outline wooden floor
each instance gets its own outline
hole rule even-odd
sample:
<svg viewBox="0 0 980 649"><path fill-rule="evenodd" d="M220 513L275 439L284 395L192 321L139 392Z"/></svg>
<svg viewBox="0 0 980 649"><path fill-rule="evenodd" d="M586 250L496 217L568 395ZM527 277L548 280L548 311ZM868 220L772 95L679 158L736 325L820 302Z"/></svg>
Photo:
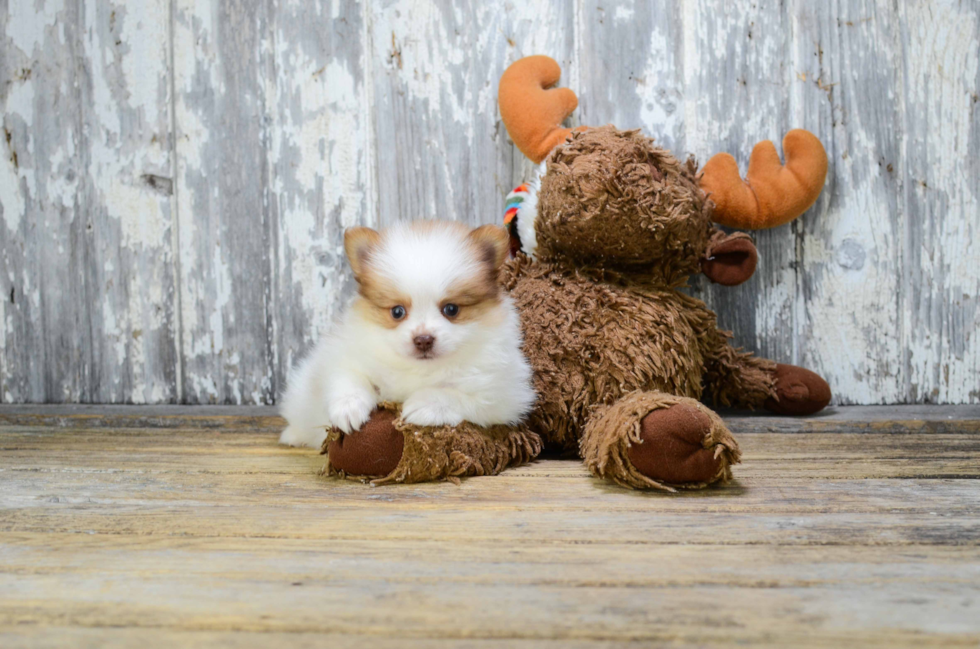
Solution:
<svg viewBox="0 0 980 649"><path fill-rule="evenodd" d="M631 492L591 479L576 461L546 460L493 477L438 484L377 487L316 476L323 459L314 452L276 446L277 420L269 409L67 408L8 407L0 409L0 647L123 646L463 647L708 646L980 646L980 408L842 408L818 418L795 420L757 416L728 418L745 451L735 482L724 488L678 495Z"/></svg>

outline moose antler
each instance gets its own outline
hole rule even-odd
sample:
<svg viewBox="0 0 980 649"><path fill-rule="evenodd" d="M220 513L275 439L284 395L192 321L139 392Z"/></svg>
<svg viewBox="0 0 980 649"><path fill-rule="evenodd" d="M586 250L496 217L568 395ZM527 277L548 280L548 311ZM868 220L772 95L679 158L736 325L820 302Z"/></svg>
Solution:
<svg viewBox="0 0 980 649"><path fill-rule="evenodd" d="M561 127L561 122L574 111L578 103L575 93L567 88L552 88L560 78L561 70L557 62L547 56L537 55L519 59L504 72L499 83L498 100L501 116L510 135L517 147L530 159L539 164L553 148L565 140L573 130Z"/></svg>
<svg viewBox="0 0 980 649"><path fill-rule="evenodd" d="M727 153L716 154L704 165L699 185L715 204L714 220L722 225L746 229L761 229L774 227L791 221L800 215L815 202L824 185L828 166L826 153L820 141L808 131L798 129L788 132L783 141L786 164L782 165L773 143L767 140L756 144L750 157L748 171L743 182L735 159Z"/></svg>

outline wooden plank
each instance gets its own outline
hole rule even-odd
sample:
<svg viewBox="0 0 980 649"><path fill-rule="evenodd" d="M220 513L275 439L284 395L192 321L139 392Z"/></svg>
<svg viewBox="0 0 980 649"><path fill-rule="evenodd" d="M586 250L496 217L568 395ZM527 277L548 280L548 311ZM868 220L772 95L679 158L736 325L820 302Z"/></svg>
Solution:
<svg viewBox="0 0 980 649"><path fill-rule="evenodd" d="M685 4L684 19L687 146L702 164L719 151L732 154L745 172L753 146L763 140L773 140L778 147L785 132L790 128L803 126L792 121L787 113L787 88L791 77L786 55L791 36L784 5L777 3L721 3L710 0ZM807 221L813 218L812 212L793 224L753 233L759 253L759 265L753 278L738 287L717 286L698 275L694 289L718 314L719 326L734 332L733 344L780 362L797 363L801 361L797 340L800 324L796 307L800 298L796 272L798 244Z"/></svg>
<svg viewBox="0 0 980 649"><path fill-rule="evenodd" d="M0 162L0 201L3 225L0 317L5 325L0 341L2 401L165 402L174 400L176 368L171 235L171 116L169 108L169 0L155 0L135 6L90 0L75 4L52 2L37 10L32 2L14 1L3 11L0 75L0 100L4 112Z"/></svg>
<svg viewBox="0 0 980 649"><path fill-rule="evenodd" d="M157 429L129 428L89 428L1 427L0 432L5 447L9 452L24 451L28 458L34 449L56 450L61 449L75 453L88 453L93 458L105 457L109 461L117 448L121 451L162 448L174 453L197 449L221 453L222 446L215 441L245 445L271 455L305 451L275 444L276 428L255 429L249 426L250 417L233 426L210 426L201 429L168 427ZM885 425L855 431L833 430L804 433L792 432L739 433L740 444L750 444L755 452L764 453L771 448L782 454L797 448L800 454L834 452L842 457L861 456L871 452L876 459L941 457L948 453L958 453L960 448L973 449L980 441L975 429L936 428L931 430L926 425L921 432L910 432L897 426Z"/></svg>
<svg viewBox="0 0 980 649"><path fill-rule="evenodd" d="M727 411L723 413L723 418L732 431L740 434L774 432L787 433L836 432L849 433L872 432L918 433L939 432L980 432L980 411L974 406L905 406L843 406L833 407L810 417L781 417L762 412Z"/></svg>
<svg viewBox="0 0 980 649"><path fill-rule="evenodd" d="M547 582L559 586L635 585L657 587L711 585L763 588L820 587L832 584L942 580L970 584L980 571L980 556L974 547L933 547L927 544L889 549L862 546L822 547L779 547L657 544L641 545L609 541L610 554L595 562L592 547L570 544L507 547L487 541L468 546L435 537L405 548L401 554L390 555L391 544L381 540L328 544L302 539L140 537L129 535L89 535L27 532L2 534L0 545L3 549L3 573L39 577L60 573L81 576L127 574L152 566L158 576L179 576L183 570L197 577L234 571L234 579L255 580L266 577L275 582L342 580L382 581L420 579L431 582L523 584ZM365 571L362 567L370 561L388 565L387 571ZM636 572L635 565L650 563L643 572ZM309 555L321 556L323 561L309 562ZM922 567L932 563L931 573L922 573ZM220 564L209 563L208 556L217 556ZM648 562L650 552L657 554L659 560ZM169 555L183 559L167 561Z"/></svg>
<svg viewBox="0 0 980 649"><path fill-rule="evenodd" d="M148 544L136 537L84 537L68 535L17 537L9 544L3 536L1 584L12 588L0 602L1 623L74 624L81 626L161 626L171 629L325 632L398 637L605 640L657 639L669 633L714 639L712 628L728 629L725 620L741 620L735 627L750 637L764 628L770 633L789 633L793 626L815 627L813 618L823 618L824 633L891 628L895 640L905 633L976 633L975 602L956 610L944 605L951 593L970 599L980 567L976 551L914 547L886 553L870 548L828 548L786 549L671 546L657 548L615 545L598 562L594 550L581 546L508 548L483 544L465 549L445 542L412 547L394 556L389 543L338 543L329 545L258 540L195 540ZM695 602L710 593L715 604L707 609ZM50 597L54 583L65 588L59 598ZM220 610L203 613L217 601L227 602ZM903 597L904 588L915 588L916 598Z"/></svg>
<svg viewBox="0 0 980 649"><path fill-rule="evenodd" d="M80 139L75 81L79 44L77 7L47 6L47 11L35 13L32 2L7 3L1 18L3 41L2 83L0 89L3 105L3 139L0 143L0 178L2 182L3 237L2 312L4 329L2 338L3 401L40 401L81 395L90 386L81 357L91 340L85 327L78 332L77 346L71 346L66 338L74 323L86 320L79 310L87 304L72 299L85 291L77 252L72 250L73 240L85 245L85 219L75 219L81 162L75 145ZM65 31L58 33L56 26L65 22Z"/></svg>
<svg viewBox="0 0 980 649"><path fill-rule="evenodd" d="M500 222L504 196L517 184L526 165L509 141L496 109L496 84L507 65L523 55L546 53L563 62L568 75L574 34L572 4L550 0L504 4L473 3L460 0L427 3L401 0L383 5L371 4L368 19L371 29L370 65L374 81L371 86L376 150L377 223L387 224L400 220L428 218L459 220L473 225Z"/></svg>
<svg viewBox="0 0 980 649"><path fill-rule="evenodd" d="M235 536L310 539L394 539L457 538L462 541L515 539L522 542L608 544L608 529L615 529L617 542L807 545L869 544L895 546L919 543L977 545L980 541L978 490L980 443L975 434L875 434L745 435L743 441L746 461L729 487L675 496L627 491L591 478L577 461L544 460L497 477L466 480L460 488L450 484L405 485L379 489L314 475L323 461L315 452L277 447L274 434L162 429L150 437L138 430L3 429L2 468L7 486L0 498L0 532L51 531L200 537ZM646 527L657 520L655 535ZM331 515L319 516L325 506Z"/></svg>
<svg viewBox="0 0 980 649"><path fill-rule="evenodd" d="M579 72L572 88L580 98L578 122L589 125L612 124L622 129L641 128L661 145L685 158L687 140L686 101L689 89L685 80L685 38L682 3L673 1L660 3L602 2L587 0L581 4L577 20L580 31L576 39Z"/></svg>
<svg viewBox="0 0 980 649"><path fill-rule="evenodd" d="M895 647L961 647L973 649L977 643L971 634L949 635L929 635L883 629L870 633L848 630L815 634L811 630L804 634L788 629L778 633L754 633L750 630L729 631L708 637L693 633L680 635L674 631L642 639L622 639L614 641L533 638L430 638L396 638L303 632L293 633L264 631L260 634L236 631L196 631L161 629L138 629L19 626L0 629L0 640L13 649L21 647L39 648L72 646L96 649L139 646L179 646L188 648L226 646L262 648L287 644L300 649L315 649L325 645L339 649L359 649L365 646L381 649L441 649L447 647L471 649L497 648L522 649L530 648L565 649L628 647L649 647L654 640L681 648L727 647L748 645L763 647L819 647L833 649L844 646L879 647L887 649Z"/></svg>
<svg viewBox="0 0 980 649"><path fill-rule="evenodd" d="M27 406L0 406L0 426L40 426L100 428L190 428L204 429L225 428L238 428L267 431L281 431L285 426L285 420L278 415L276 407L262 406L143 406L139 408L101 405L97 406L67 405Z"/></svg>
<svg viewBox="0 0 980 649"><path fill-rule="evenodd" d="M137 500L127 503L93 502L28 508L9 508L0 513L0 532L49 532L84 534L305 539L324 542L370 540L410 543L439 536L465 545L481 541L509 544L579 544L604 546L614 539L619 543L650 544L805 546L841 546L864 545L896 547L920 544L977 547L980 543L980 525L976 506L966 513L912 512L798 512L788 508L782 511L705 511L692 506L686 511L660 511L654 506L623 510L592 509L586 511L521 507L517 505L480 508L465 505L406 510L368 505L360 507L332 507L326 498L302 505L250 504L206 504L194 502L163 504ZM595 498L614 487L595 482L588 486Z"/></svg>
<svg viewBox="0 0 980 649"><path fill-rule="evenodd" d="M270 87L276 77L271 51L268 2L225 0L213 3L194 0L175 0L174 56L178 226L182 372L180 401L184 403L274 403L272 335L269 317L273 249L270 182Z"/></svg>
<svg viewBox="0 0 980 649"><path fill-rule="evenodd" d="M343 228L374 222L372 172L370 79L365 41L367 31L361 4L348 0L338 3L272 3L275 77L268 80L273 123L270 148L272 195L274 282L270 305L274 362L272 395L281 393L290 369L323 333L354 291L353 280L343 253Z"/></svg>
<svg viewBox="0 0 980 649"><path fill-rule="evenodd" d="M195 649L202 647L234 647L264 649L270 646L289 646L298 649L319 649L325 646L335 649L363 649L366 645L376 649L425 649L505 647L512 649L577 649L614 646L643 647L649 646L649 641L598 644L594 641L533 639L436 638L430 637L418 638L347 635L331 632L295 632L201 631L152 628L92 628L49 625L42 626L20 625L0 627L0 640L6 648L60 649L66 646L96 649L107 649L156 646ZM956 646L949 644L930 644L938 641L927 638L922 646Z"/></svg>
<svg viewBox="0 0 980 649"><path fill-rule="evenodd" d="M139 454L127 462L126 468L120 469L115 460L108 460L95 453L75 450L58 453L43 459L32 458L31 452L18 451L15 447L5 447L11 462L10 471L38 472L119 473L130 471L140 474L189 473L223 473L239 475L257 472L286 475L314 475L323 465L323 458L311 450L301 450L270 452L237 439L226 441L224 433L214 433L210 449L203 446L171 454L161 454L159 449L139 444L135 451ZM814 457L803 451L792 461L759 453L755 461L741 465L736 471L737 479L768 478L781 480L805 478L834 479L973 479L980 475L975 458L958 455L957 451L926 458L902 457L884 457L871 462L863 452L855 451L849 454ZM544 480L556 475L580 478L589 477L578 460L557 460L545 459L540 461ZM215 453L214 447L225 444L244 444L244 448ZM508 475L523 476L531 469L511 469ZM790 437L783 446L798 448L798 440ZM773 443L773 439L766 437L755 448L764 447ZM833 438L822 445L832 449L838 439ZM270 434L265 443L270 446L275 439ZM883 447L886 443L869 448Z"/></svg>
<svg viewBox="0 0 980 649"><path fill-rule="evenodd" d="M207 506L230 500L245 508L270 504L305 509L321 507L324 495L329 492L330 509L350 510L370 506L388 514L413 511L422 514L444 507L460 507L480 511L507 509L562 511L568 513L606 512L627 513L639 509L649 515L715 513L784 515L791 514L887 514L967 516L980 510L974 474L970 478L940 479L931 476L896 480L892 477L867 478L857 473L839 477L790 475L766 470L780 462L791 467L806 464L801 458L756 460L730 486L709 493L639 499L628 492L610 488L589 476L578 463L548 460L490 479L469 479L464 486L435 485L377 490L353 481L326 480L317 476L318 461L310 456L242 461L245 466L234 472L218 461L209 471L201 467L200 456L184 456L189 466L181 468L172 456L156 469L138 461L106 468L84 462L69 465L70 457L53 454L50 459L25 468L21 456L5 467L5 493L0 501L7 509L44 508L61 521L73 509L95 504L128 512L135 506L159 513L174 506ZM858 464L851 458L833 458L839 465ZM540 494L536 502L527 502L529 493ZM249 449L238 449L241 456L250 453ZM929 474L928 464L918 471ZM39 502L37 493L46 494Z"/></svg>
<svg viewBox="0 0 980 649"><path fill-rule="evenodd" d="M241 428L263 430L281 429L285 424L273 406L155 406L29 405L0 405L0 426L51 426L85 428L154 428L165 427L210 429L215 428ZM765 412L722 411L723 418L735 434L775 432L781 433L894 431L899 432L967 432L980 430L980 406L912 406L848 406L829 408L811 417L784 417Z"/></svg>
<svg viewBox="0 0 980 649"><path fill-rule="evenodd" d="M909 401L936 403L980 401L980 341L977 324L980 318L980 265L973 242L980 233L980 171L975 158L976 145L980 139L980 111L977 107L980 90L980 67L976 53L980 47L980 13L976 4L945 1L904 3L898 8L905 78L904 95L889 98L903 107L906 128L902 206L904 230L901 251L901 345L906 357L905 394Z"/></svg>
<svg viewBox="0 0 980 649"><path fill-rule="evenodd" d="M86 293L74 299L87 301L92 339L85 364L91 367L91 396L80 401L152 403L176 402L177 348L176 342L174 256L172 245L172 153L169 0L153 0L135 5L97 0L84 2L83 51L88 64L83 72L81 106L92 106L82 127L88 142L82 173L93 181L79 197L79 212L88 219L84 274L88 274Z"/></svg>
<svg viewBox="0 0 980 649"><path fill-rule="evenodd" d="M839 403L891 402L903 398L903 353L899 335L899 279L902 269L898 254L901 234L899 199L902 181L902 111L894 99L902 87L901 42L893 4L869 0L838 6L795 3L789 8L794 31L793 114L825 143L832 168L827 187L805 228L800 273L804 315L799 328L801 360L828 379Z"/></svg>

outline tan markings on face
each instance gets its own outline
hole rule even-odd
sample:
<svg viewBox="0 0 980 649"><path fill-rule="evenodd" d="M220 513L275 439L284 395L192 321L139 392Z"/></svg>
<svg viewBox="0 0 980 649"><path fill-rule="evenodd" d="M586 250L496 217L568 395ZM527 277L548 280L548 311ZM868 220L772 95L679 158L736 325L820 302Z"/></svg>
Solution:
<svg viewBox="0 0 980 649"><path fill-rule="evenodd" d="M447 319L455 323L465 323L483 319L501 304L500 291L496 276L496 270L488 267L488 270L474 277L458 280L451 285L447 291L445 298L439 303L440 310L447 304L455 304L460 308L456 316Z"/></svg>
<svg viewBox="0 0 980 649"><path fill-rule="evenodd" d="M449 221L423 220L412 222L409 227L412 230L419 233L429 233L442 230L457 233L464 238L470 230L468 227L458 222Z"/></svg>
<svg viewBox="0 0 980 649"><path fill-rule="evenodd" d="M480 263L480 270L475 276L458 280L448 288L446 296L440 303L440 310L447 304L456 304L459 308L459 313L455 316L446 318L455 323L463 323L486 319L491 313L494 318L502 317L502 312L495 308L500 305L500 290L498 280L499 269L505 259L509 245L509 237L504 229L493 226L482 226L471 231L464 227L458 231L466 233L465 242L471 254Z"/></svg>
<svg viewBox="0 0 980 649"><path fill-rule="evenodd" d="M406 295L401 294L389 279L377 273L368 263L358 278L359 293L362 299L356 301L354 307L361 315L386 328L393 329L406 320L411 308L411 299ZM394 319L391 314L391 309L399 305L405 308L406 316L399 320Z"/></svg>

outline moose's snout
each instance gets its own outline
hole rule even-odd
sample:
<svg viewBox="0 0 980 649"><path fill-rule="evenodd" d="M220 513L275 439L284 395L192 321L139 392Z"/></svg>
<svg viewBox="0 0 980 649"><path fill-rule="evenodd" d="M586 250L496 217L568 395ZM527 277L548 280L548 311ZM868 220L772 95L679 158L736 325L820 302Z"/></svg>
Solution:
<svg viewBox="0 0 980 649"><path fill-rule="evenodd" d="M414 345L418 352L425 354L429 352L433 349L435 341L435 337L429 334L421 334L415 336L413 340Z"/></svg>

